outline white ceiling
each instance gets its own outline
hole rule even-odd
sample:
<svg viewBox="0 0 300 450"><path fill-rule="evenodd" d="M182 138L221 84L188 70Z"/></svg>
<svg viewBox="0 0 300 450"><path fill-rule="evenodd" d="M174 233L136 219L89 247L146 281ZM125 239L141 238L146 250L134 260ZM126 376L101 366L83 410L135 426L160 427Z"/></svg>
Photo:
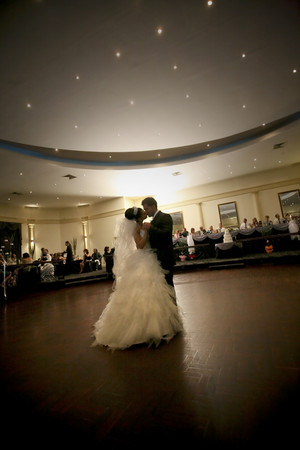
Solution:
<svg viewBox="0 0 300 450"><path fill-rule="evenodd" d="M0 202L12 205L37 205L44 207L65 207L98 202L102 199L118 196L156 195L165 190L176 190L300 162L300 70L299 29L300 9L298 0L214 0L211 7L203 0L27 0L17 1L9 0L0 3L0 162ZM268 124L292 116L270 130ZM285 143L281 148L273 149L277 143ZM65 178L70 174L77 178Z"/></svg>

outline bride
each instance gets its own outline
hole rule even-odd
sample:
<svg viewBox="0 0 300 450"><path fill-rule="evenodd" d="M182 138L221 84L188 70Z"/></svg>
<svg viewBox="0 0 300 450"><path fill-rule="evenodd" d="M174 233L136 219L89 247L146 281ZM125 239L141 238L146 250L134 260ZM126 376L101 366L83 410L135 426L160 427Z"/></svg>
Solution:
<svg viewBox="0 0 300 450"><path fill-rule="evenodd" d="M183 330L182 320L177 307L174 303L174 287L167 284L164 272L159 263L155 254L150 247L147 230L143 229L143 222L148 215L140 208L134 207L125 210L125 217L120 222L116 237L113 272L115 276L115 287L103 312L94 326L93 336L95 339L92 346L101 345L113 350L118 349L124 349L137 344L147 343L149 347L153 344L157 347L162 340L169 341L179 332Z"/></svg>

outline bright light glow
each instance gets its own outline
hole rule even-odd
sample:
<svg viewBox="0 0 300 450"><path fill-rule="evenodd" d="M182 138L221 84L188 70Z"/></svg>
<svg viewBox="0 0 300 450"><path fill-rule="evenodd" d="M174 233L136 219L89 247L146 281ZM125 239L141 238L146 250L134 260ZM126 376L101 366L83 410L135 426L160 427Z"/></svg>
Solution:
<svg viewBox="0 0 300 450"><path fill-rule="evenodd" d="M116 55L117 58L120 58L121 54L118 50L115 55Z"/></svg>
<svg viewBox="0 0 300 450"><path fill-rule="evenodd" d="M160 34L158 35L162 34L163 31L161 27L160 26L157 30L157 34Z"/></svg>
<svg viewBox="0 0 300 450"><path fill-rule="evenodd" d="M208 6L210 6L214 3L212 2L214 1L210 0L207 2Z"/></svg>

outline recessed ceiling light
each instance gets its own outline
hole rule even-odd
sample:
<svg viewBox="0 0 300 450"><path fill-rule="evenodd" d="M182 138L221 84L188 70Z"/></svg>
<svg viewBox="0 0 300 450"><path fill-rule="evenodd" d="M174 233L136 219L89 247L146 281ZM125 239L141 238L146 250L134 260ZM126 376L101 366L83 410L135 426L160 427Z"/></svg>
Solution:
<svg viewBox="0 0 300 450"><path fill-rule="evenodd" d="M74 128L77 129L78 127L78 125L75 125Z"/></svg>
<svg viewBox="0 0 300 450"><path fill-rule="evenodd" d="M31 108L31 104L29 103L27 103L27 108Z"/></svg>
<svg viewBox="0 0 300 450"><path fill-rule="evenodd" d="M210 144L207 144L207 147L210 147Z"/></svg>
<svg viewBox="0 0 300 450"><path fill-rule="evenodd" d="M242 107L243 107L244 110L246 107L245 103Z"/></svg>
<svg viewBox="0 0 300 450"><path fill-rule="evenodd" d="M293 73L297 73L297 69L293 69Z"/></svg>
<svg viewBox="0 0 300 450"><path fill-rule="evenodd" d="M191 97L190 96L189 94L186 94L186 97L187 99Z"/></svg>
<svg viewBox="0 0 300 450"><path fill-rule="evenodd" d="M157 156L160 157L161 155L159 152Z"/></svg>
<svg viewBox="0 0 300 450"><path fill-rule="evenodd" d="M210 0L207 2L208 6L212 6L213 2L214 1Z"/></svg>
<svg viewBox="0 0 300 450"><path fill-rule="evenodd" d="M130 105L134 105L134 100L131 100L130 103Z"/></svg>
<svg viewBox="0 0 300 450"><path fill-rule="evenodd" d="M32 194L32 191L29 191L30 194Z"/></svg>
<svg viewBox="0 0 300 450"><path fill-rule="evenodd" d="M110 160L112 157L110 154L109 156Z"/></svg>
<svg viewBox="0 0 300 450"><path fill-rule="evenodd" d="M120 58L121 54L118 50L115 54L117 58Z"/></svg>
<svg viewBox="0 0 300 450"><path fill-rule="evenodd" d="M8 202L9 201L12 199L8 198Z"/></svg>
<svg viewBox="0 0 300 450"><path fill-rule="evenodd" d="M176 65L174 65L173 68L175 70L177 70L178 66Z"/></svg>
<svg viewBox="0 0 300 450"><path fill-rule="evenodd" d="M58 152L58 148L55 148L55 151Z"/></svg>
<svg viewBox="0 0 300 450"><path fill-rule="evenodd" d="M244 52L242 55L242 58L245 58L246 56L246 54Z"/></svg>
<svg viewBox="0 0 300 450"><path fill-rule="evenodd" d="M79 80L80 79L79 75L77 75L75 76L76 80Z"/></svg>
<svg viewBox="0 0 300 450"><path fill-rule="evenodd" d="M158 29L157 27L157 34L160 35L162 34L163 30L160 26Z"/></svg>
<svg viewBox="0 0 300 450"><path fill-rule="evenodd" d="M20 172L20 176L24 175L22 174L24 173Z"/></svg>

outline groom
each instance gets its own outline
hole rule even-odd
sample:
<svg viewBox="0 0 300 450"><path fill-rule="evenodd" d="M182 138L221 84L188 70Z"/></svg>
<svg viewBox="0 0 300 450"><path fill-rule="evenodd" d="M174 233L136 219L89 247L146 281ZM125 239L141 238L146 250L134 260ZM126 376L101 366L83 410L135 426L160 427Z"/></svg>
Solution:
<svg viewBox="0 0 300 450"><path fill-rule="evenodd" d="M157 210L157 203L155 199L151 197L147 197L142 201L142 205L148 217L153 217L152 223L145 223L144 221L143 227L148 229L149 237L151 248L155 250L157 255L157 258L160 262L163 269L167 271L165 277L168 284L174 287L173 278L173 270L175 263L173 248L172 234L173 226L173 222L170 215Z"/></svg>

